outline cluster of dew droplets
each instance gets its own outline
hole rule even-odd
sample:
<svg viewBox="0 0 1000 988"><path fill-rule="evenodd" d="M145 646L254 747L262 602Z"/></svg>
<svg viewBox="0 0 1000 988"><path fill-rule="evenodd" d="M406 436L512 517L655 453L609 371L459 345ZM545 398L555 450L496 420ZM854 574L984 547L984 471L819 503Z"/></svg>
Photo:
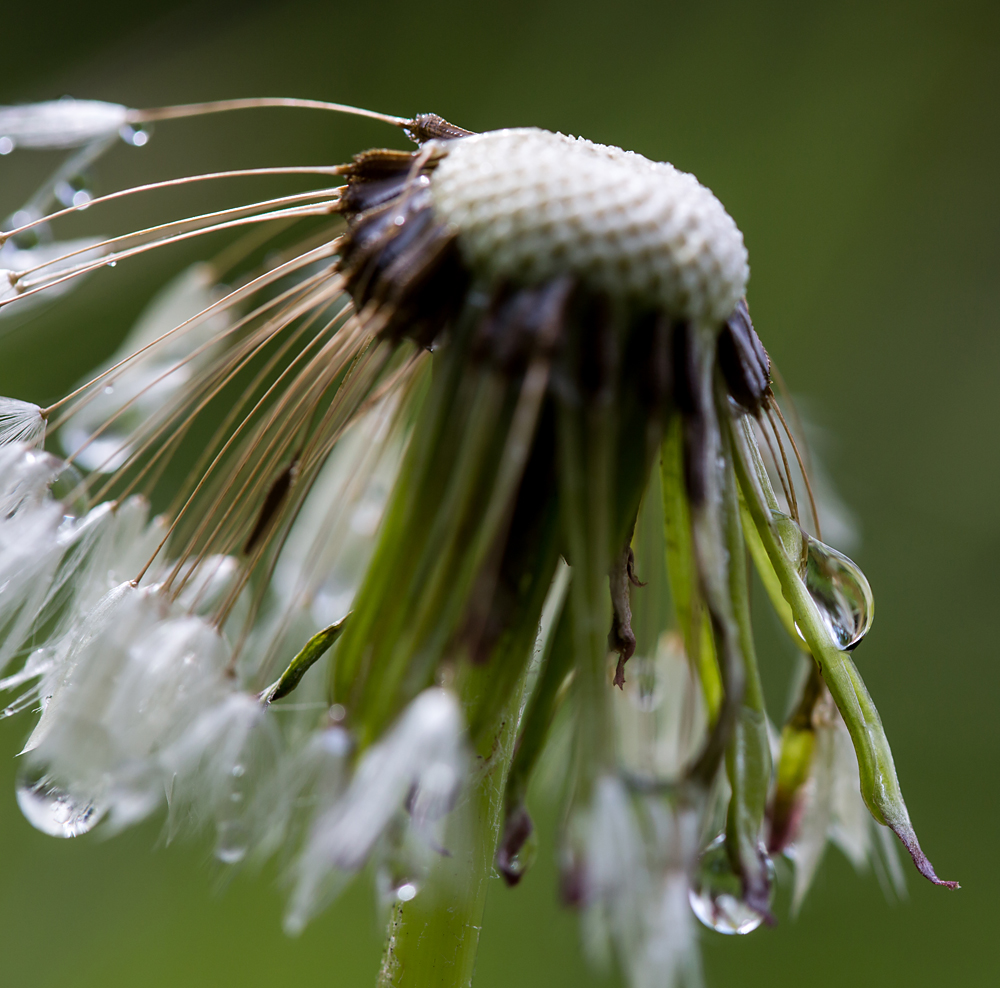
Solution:
<svg viewBox="0 0 1000 988"><path fill-rule="evenodd" d="M746 935L757 929L767 919L763 914L746 903L743 896L742 879L733 867L727 850L725 833L721 833L710 842L700 856L689 890L689 900L693 913L703 925L717 932L727 935ZM773 872L773 866L767 857L769 870ZM773 886L773 874L769 885Z"/></svg>
<svg viewBox="0 0 1000 988"><path fill-rule="evenodd" d="M225 798L229 805L220 812L216 825L217 833L215 856L218 860L226 864L236 864L244 859L248 851L250 840L249 830L241 812L246 798L245 788L246 766L240 761L234 764L229 771L230 781Z"/></svg>

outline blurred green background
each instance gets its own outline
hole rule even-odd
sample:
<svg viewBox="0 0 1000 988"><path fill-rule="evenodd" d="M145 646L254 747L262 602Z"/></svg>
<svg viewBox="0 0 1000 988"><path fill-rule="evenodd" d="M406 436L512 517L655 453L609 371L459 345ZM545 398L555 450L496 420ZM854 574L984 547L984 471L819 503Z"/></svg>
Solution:
<svg viewBox="0 0 1000 988"><path fill-rule="evenodd" d="M873 631L856 656L886 723L912 818L940 874L964 883L958 894L933 888L910 873L910 901L889 906L872 876L857 876L837 852L829 852L801 916L793 922L781 894L778 926L741 939L703 936L708 985L992 986L1000 983L998 824L1000 769L999 513L1000 489L1000 20L997 3L862 2L846 4L512 0L502 3L172 3L153 0L123 8L96 1L3 11L0 103L74 95L142 106L246 95L290 95L350 102L399 114L433 110L472 130L531 124L625 146L693 171L720 196L745 233L753 272L749 295L757 329L812 420L827 432L826 464L861 522L863 541L855 554L875 589L878 615ZM0 983L13 986L348 986L372 984L381 935L367 886L357 886L295 942L280 933L282 897L274 874L240 878L223 888L203 845L161 848L156 824L107 842L95 834L65 843L35 833L20 816L13 799L14 760L28 723L0 725ZM119 148L100 166L100 189L228 166L340 162L356 150L399 138L378 125L306 112L263 111L161 125L146 149ZM0 393L45 402L113 350L153 289L197 255L182 247L93 278L60 306L0 324ZM556 906L550 811L540 811L545 843L539 864L517 890L490 892L476 988L618 984L584 967L575 918ZM102 213L100 232L120 232L149 219L242 200L250 185L224 192L202 190ZM14 209L56 162L39 152L0 158L0 213ZM790 657L767 623L758 630L770 707L780 717Z"/></svg>

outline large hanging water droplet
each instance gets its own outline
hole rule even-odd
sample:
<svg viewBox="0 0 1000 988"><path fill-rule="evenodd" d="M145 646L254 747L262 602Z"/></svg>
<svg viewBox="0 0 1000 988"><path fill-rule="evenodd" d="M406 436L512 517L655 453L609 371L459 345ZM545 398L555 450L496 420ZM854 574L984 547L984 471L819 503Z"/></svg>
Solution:
<svg viewBox="0 0 1000 988"><path fill-rule="evenodd" d="M818 609L833 644L840 650L850 651L857 646L870 629L874 614L874 600L870 585L860 568L848 557L804 532L794 520L783 512L775 510L771 513L775 528L787 556L798 567L807 589Z"/></svg>
<svg viewBox="0 0 1000 988"><path fill-rule="evenodd" d="M857 646L870 629L874 614L874 600L868 581L858 566L849 558L810 536L806 536L808 547L806 565L805 584L836 647L847 652Z"/></svg>
<svg viewBox="0 0 1000 988"><path fill-rule="evenodd" d="M714 838L701 855L689 892L689 900L692 910L701 923L712 930L727 935L746 935L757 929L765 921L765 916L745 903L742 897L742 881L734 871L730 862L723 833Z"/></svg>
<svg viewBox="0 0 1000 988"><path fill-rule="evenodd" d="M22 813L29 823L41 832L55 837L70 838L89 832L100 820L105 811L92 801L77 799L64 789L53 783L47 775L27 770L19 775L16 791L17 802Z"/></svg>

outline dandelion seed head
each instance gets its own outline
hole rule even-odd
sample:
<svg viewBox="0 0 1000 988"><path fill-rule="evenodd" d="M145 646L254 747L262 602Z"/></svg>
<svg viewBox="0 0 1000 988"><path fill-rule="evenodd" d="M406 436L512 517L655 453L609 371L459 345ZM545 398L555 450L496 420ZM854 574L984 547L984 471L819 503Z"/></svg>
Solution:
<svg viewBox="0 0 1000 988"><path fill-rule="evenodd" d="M466 262L495 276L536 283L568 272L582 276L595 288L662 307L675 318L718 323L727 317L745 291L749 270L742 235L717 198L692 175L632 152L533 128L493 131L451 142L431 179L435 212L456 230Z"/></svg>
<svg viewBox="0 0 1000 988"><path fill-rule="evenodd" d="M183 272L152 301L111 360L50 408L0 398L0 690L22 689L1 715L36 707L42 712L24 750L18 798L33 824L57 837L130 825L167 806L167 834L214 827L216 859L231 866L282 850L290 856L287 931L294 934L370 860L382 898L400 907L467 858L475 815L462 789L502 779L506 724L523 717L502 803L519 869L529 865L527 785L562 703L570 705L565 891L583 910L588 946L598 961L616 955L634 988L670 988L699 982L688 890L702 837L716 832L715 804L731 799L724 862L750 904L770 891L758 848L771 769L764 712L753 706L755 661L730 617L749 610L730 550L743 525L735 492L742 492L771 571L784 573L802 540L793 473L772 416L771 363L746 308L747 254L740 231L715 196L688 173L617 148L530 128L472 135L428 113L411 121L313 101L243 100L132 112L116 104L72 100L0 109L0 149L83 146L16 216L17 235L0 239L0 303L59 295L83 274L182 239L256 223L323 217L305 241L275 241L265 226ZM76 177L119 137L138 147L147 135L133 124L257 105L296 105L353 111L401 126L422 146L414 152L368 150L341 167L254 169L187 177L98 196L93 205L167 185L266 173L339 174L347 183L195 216L109 239L49 241L51 224L90 201ZM858 864L869 861L873 842L847 726L831 719L810 723L818 737L797 844L796 903L831 838ZM774 497L748 419L766 414L782 455L772 461L788 505L787 526L773 536ZM575 569L567 599L548 609L560 552ZM681 633L649 624L668 582ZM631 627L636 557L652 583ZM49 415L69 463L41 451ZM812 627L809 607L789 600L788 625ZM462 668L493 663L484 695ZM612 694L604 664L609 646L620 655ZM897 833L917 846L900 800ZM530 631L541 621L548 633L535 656ZM488 769L471 776L470 739ZM659 541L675 529L687 559ZM821 663L828 641L809 643Z"/></svg>

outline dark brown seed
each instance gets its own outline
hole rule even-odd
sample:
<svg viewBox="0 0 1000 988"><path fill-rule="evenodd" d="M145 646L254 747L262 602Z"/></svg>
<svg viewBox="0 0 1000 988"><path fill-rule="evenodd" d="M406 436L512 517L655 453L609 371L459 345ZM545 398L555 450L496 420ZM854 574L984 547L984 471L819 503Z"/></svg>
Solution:
<svg viewBox="0 0 1000 988"><path fill-rule="evenodd" d="M243 553L248 555L266 532L286 497L294 477L298 461L293 461L275 480L268 491L260 511L255 525L243 548Z"/></svg>

